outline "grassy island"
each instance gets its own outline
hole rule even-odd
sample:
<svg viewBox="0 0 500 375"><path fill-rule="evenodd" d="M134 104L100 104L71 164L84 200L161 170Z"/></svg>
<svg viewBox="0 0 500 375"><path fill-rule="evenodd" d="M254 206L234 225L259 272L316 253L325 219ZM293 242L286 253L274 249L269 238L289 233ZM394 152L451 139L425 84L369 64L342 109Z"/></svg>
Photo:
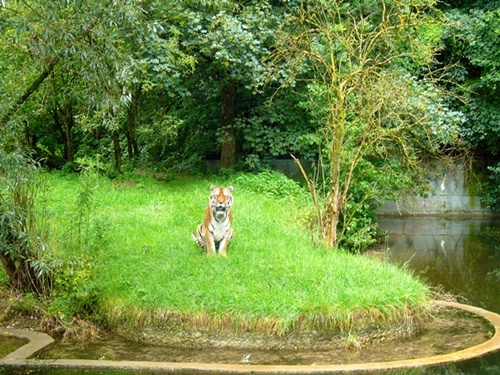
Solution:
<svg viewBox="0 0 500 375"><path fill-rule="evenodd" d="M113 180L95 176L87 179L71 174L51 173L44 176L46 188L43 197L43 224L50 237L45 255L60 265L55 271L53 296L44 313L62 319L68 316L86 314L113 329L140 332L152 331L160 332L187 331L202 334L256 334L280 338L304 332L353 337L378 330L408 329L419 315L426 310L430 297L429 289L408 271L385 262L340 251L330 251L315 245L305 224L310 207L309 194L293 181L258 175L239 174L224 178L190 177L156 179L142 175L132 174ZM233 208L235 236L229 248L227 257L206 257L191 239L191 234L202 220L211 183L221 185L233 185L235 201Z"/></svg>

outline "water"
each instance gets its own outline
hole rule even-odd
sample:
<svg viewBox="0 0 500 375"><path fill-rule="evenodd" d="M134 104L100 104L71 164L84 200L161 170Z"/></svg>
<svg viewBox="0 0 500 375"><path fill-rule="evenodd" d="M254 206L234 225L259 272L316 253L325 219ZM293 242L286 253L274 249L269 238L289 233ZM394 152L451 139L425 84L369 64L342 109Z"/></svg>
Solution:
<svg viewBox="0 0 500 375"><path fill-rule="evenodd" d="M500 275L500 220L474 219L452 219L428 217L381 217L380 226L387 234L386 240L376 256L385 257L391 261L409 268L430 285L445 292L458 296L459 301L500 313L500 295L499 291ZM382 375L419 375L428 374L465 375L500 374L500 352L476 360L445 366L415 370L382 372L376 373ZM44 370L42 374L52 374L65 375L83 373L79 371ZM86 371L87 374L120 374L123 372L97 371ZM26 374L26 372L13 372L0 369L0 375ZM436 345L444 345L449 339L436 339ZM135 352L142 355L138 347ZM148 348L143 348L146 356ZM395 348L387 348L388 353ZM399 349L404 350L404 343ZM137 360L142 358L128 358Z"/></svg>
<svg viewBox="0 0 500 375"><path fill-rule="evenodd" d="M0 358L1 358L12 352L21 346L27 343L29 341L15 337L9 336L1 336L1 332L0 334Z"/></svg>
<svg viewBox="0 0 500 375"><path fill-rule="evenodd" d="M388 257L390 261L409 267L429 285L457 296L459 301L500 313L500 219L471 218L409 217L381 217L379 226L387 235L384 248L388 250L381 255ZM500 374L500 352L476 360L449 366L423 370L419 372L400 372L397 374L442 374L459 375Z"/></svg>
<svg viewBox="0 0 500 375"><path fill-rule="evenodd" d="M343 344L330 348L317 347L278 349L272 350L268 349L202 348L169 347L157 345L138 344L134 341L118 340L114 337L102 339L95 343L81 342L71 342L59 343L38 356L45 359L83 359L148 361L159 362L186 362L236 364L248 356L248 363L259 365L308 365L315 364L319 365L390 361L413 358L419 358L450 353L483 343L490 337L493 331L483 319L469 313L447 310L435 315L433 319L425 323L425 327L418 334L396 340L382 340L355 348L353 344L349 349Z"/></svg>
<svg viewBox="0 0 500 375"><path fill-rule="evenodd" d="M382 217L380 221L380 227L387 235L385 246L389 260L402 265L407 264L418 275L430 285L458 296L466 303L500 313L500 294L498 290L500 279L500 220L486 219L450 219L435 217Z"/></svg>

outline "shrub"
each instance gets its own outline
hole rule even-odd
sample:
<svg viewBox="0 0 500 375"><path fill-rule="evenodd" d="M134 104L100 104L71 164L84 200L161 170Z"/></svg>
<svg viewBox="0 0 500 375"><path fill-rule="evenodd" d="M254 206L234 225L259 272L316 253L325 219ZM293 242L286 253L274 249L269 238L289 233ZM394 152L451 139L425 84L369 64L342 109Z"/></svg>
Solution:
<svg viewBox="0 0 500 375"><path fill-rule="evenodd" d="M253 191L271 196L280 197L290 197L299 196L307 193L300 185L298 182L289 178L283 174L271 171L265 171L257 174L241 174L235 179L238 183L243 185L248 189Z"/></svg>
<svg viewBox="0 0 500 375"><path fill-rule="evenodd" d="M490 173L488 182L483 185L482 192L483 198L485 202L489 207L496 208L500 207L500 163L496 164L496 165L488 167Z"/></svg>
<svg viewBox="0 0 500 375"><path fill-rule="evenodd" d="M51 269L44 256L45 250L45 244L41 234L41 230L36 216L37 212L36 201L41 188L40 182L37 178L37 169L35 164L18 149L8 152L0 147L0 209L0 259L11 284L17 289L38 294L44 294L50 289L51 281Z"/></svg>
<svg viewBox="0 0 500 375"><path fill-rule="evenodd" d="M60 240L54 239L58 242L57 267L54 273L54 289L52 295L52 299L48 312L48 316L55 316L63 321L73 316L89 316L95 313L98 294L98 289L94 277L94 270L101 248L106 245L106 235L107 223L98 217L97 213L98 201L96 194L99 190L100 173L101 169L98 161L90 159L82 159L78 161L81 172L78 176L73 202L69 202L74 207L68 211L67 223L60 226L61 236Z"/></svg>

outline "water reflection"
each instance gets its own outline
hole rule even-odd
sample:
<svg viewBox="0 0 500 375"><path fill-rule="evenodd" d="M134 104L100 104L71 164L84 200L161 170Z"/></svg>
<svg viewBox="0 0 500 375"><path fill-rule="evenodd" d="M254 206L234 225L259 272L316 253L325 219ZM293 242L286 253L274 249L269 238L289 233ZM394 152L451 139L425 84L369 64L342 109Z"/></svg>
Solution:
<svg viewBox="0 0 500 375"><path fill-rule="evenodd" d="M500 219L470 218L465 219L434 217L380 217L380 227L386 234L387 257L393 262L410 267L418 275L431 285L463 298L467 303L500 313L500 295L499 291L500 275ZM500 352L477 360L457 365L398 373L403 375L416 374L457 374L465 375L488 374L500 374ZM390 372L383 375L394 374Z"/></svg>
<svg viewBox="0 0 500 375"><path fill-rule="evenodd" d="M380 227L387 235L386 244L388 259L401 265L406 264L432 285L437 287L441 286L447 291L465 298L470 303L500 313L500 293L498 293L498 285L500 273L500 220L487 219L451 219L432 217L381 217L380 222Z"/></svg>

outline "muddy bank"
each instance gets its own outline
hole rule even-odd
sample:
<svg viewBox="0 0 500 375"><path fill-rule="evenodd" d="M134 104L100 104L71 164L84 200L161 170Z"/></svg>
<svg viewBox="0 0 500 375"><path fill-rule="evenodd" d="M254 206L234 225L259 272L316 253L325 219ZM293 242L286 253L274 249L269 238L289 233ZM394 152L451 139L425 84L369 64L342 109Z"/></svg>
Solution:
<svg viewBox="0 0 500 375"><path fill-rule="evenodd" d="M220 337L210 342L193 340L190 345L180 345L177 337L176 344L156 344L146 343L142 337L126 337L106 336L97 342L61 341L39 354L38 359L85 359L180 362L226 363L250 362L254 364L273 364L294 365L355 363L375 361L392 361L426 357L450 353L485 342L493 335L494 330L484 319L474 314L447 308L436 310L432 318L422 324L419 330L413 336L389 339L385 337L343 337L319 338L309 337L308 341L304 336L292 346L293 340L281 340L280 344L263 338L256 341L237 339L230 337Z"/></svg>

